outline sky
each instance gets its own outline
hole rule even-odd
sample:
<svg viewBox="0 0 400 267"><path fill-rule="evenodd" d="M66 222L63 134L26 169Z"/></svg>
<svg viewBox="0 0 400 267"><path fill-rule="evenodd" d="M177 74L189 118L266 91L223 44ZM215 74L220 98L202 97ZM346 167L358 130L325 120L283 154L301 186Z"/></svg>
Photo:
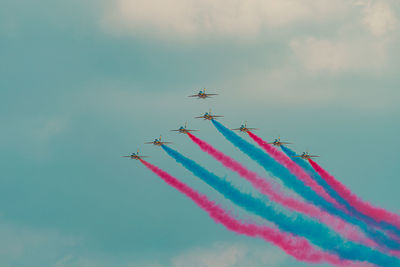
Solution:
<svg viewBox="0 0 400 267"><path fill-rule="evenodd" d="M306 150L321 155L317 162L365 200L392 211L400 213L399 174L400 60L400 3L395 0L356 1L268 0L229 1L161 0L58 0L1 0L0 5L0 171L0 266L119 266L170 267L305 266L264 241L237 235L214 223L206 213L137 162L119 157L140 149L155 164L240 215L250 216L219 195L177 164L159 148L142 144L159 136L174 143L172 147L250 192L251 188L233 173L226 170L202 152L186 137L168 131L187 122L189 127L200 130L197 135L264 176L269 175L225 140L209 122L192 119L211 109L217 114L226 116L220 122L229 127L238 127L246 120L250 126L259 128L258 134L269 141L278 136L295 144L291 147L299 153ZM202 100L186 98L203 87L220 95L212 99Z"/></svg>

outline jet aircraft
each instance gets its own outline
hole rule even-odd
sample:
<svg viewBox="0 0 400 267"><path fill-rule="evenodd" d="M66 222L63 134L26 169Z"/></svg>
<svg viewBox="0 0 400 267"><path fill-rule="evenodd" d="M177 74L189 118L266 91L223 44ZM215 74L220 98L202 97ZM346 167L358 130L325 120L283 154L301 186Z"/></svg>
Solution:
<svg viewBox="0 0 400 267"><path fill-rule="evenodd" d="M280 141L280 137L278 137L278 138L274 140L275 141L267 144L271 144L275 146L279 146L287 144L291 144L293 143L285 142Z"/></svg>
<svg viewBox="0 0 400 267"><path fill-rule="evenodd" d="M171 130L171 131L175 131L181 133L186 133L194 131L198 131L199 130L195 130L187 129L187 125L185 122L185 126L182 126L175 130Z"/></svg>
<svg viewBox="0 0 400 267"><path fill-rule="evenodd" d="M158 146L160 146L166 144L173 144L170 142L162 142L161 139L161 135L157 140L157 138L152 142L147 142L144 144L152 144Z"/></svg>
<svg viewBox="0 0 400 267"><path fill-rule="evenodd" d="M309 155L309 154L308 152L304 152L300 155L292 156L295 157L299 157L303 159L309 159L313 157L320 157L316 155Z"/></svg>
<svg viewBox="0 0 400 267"><path fill-rule="evenodd" d="M148 156L140 156L139 154L139 150L138 148L137 153L132 153L131 155L125 156L121 156L123 157L127 157L133 159L139 160L143 158L148 158Z"/></svg>
<svg viewBox="0 0 400 267"><path fill-rule="evenodd" d="M218 94L210 94L206 93L206 89L204 87L202 91L201 89L197 94L188 96L189 97L197 97L199 99L205 99L209 97L217 95Z"/></svg>
<svg viewBox="0 0 400 267"><path fill-rule="evenodd" d="M206 120L212 120L218 117L222 117L224 116L216 115L212 115L211 110L210 111L205 113L203 116L195 117L196 118L202 118Z"/></svg>
<svg viewBox="0 0 400 267"><path fill-rule="evenodd" d="M247 132L251 130L259 130L256 128L248 128L247 126L247 122L246 122L239 127L241 128L231 129L234 130L243 132Z"/></svg>

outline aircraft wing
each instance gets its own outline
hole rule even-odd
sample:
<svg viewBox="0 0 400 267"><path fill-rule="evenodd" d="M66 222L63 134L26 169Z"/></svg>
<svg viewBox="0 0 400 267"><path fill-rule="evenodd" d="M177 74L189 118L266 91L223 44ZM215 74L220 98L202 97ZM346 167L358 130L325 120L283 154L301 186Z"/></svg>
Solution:
<svg viewBox="0 0 400 267"><path fill-rule="evenodd" d="M225 116L217 115L212 115L212 117L223 117Z"/></svg>
<svg viewBox="0 0 400 267"><path fill-rule="evenodd" d="M196 118L204 118L204 116L200 116L198 117L193 117Z"/></svg>
<svg viewBox="0 0 400 267"><path fill-rule="evenodd" d="M187 129L186 131L190 132L197 131L199 130L193 130Z"/></svg>
<svg viewBox="0 0 400 267"><path fill-rule="evenodd" d="M172 131L180 131L178 130L169 130Z"/></svg>
<svg viewBox="0 0 400 267"><path fill-rule="evenodd" d="M208 93L204 95L209 96L214 96L219 94L208 94Z"/></svg>
<svg viewBox="0 0 400 267"><path fill-rule="evenodd" d="M294 157L303 157L300 155L296 155L298 156L291 156Z"/></svg>
<svg viewBox="0 0 400 267"><path fill-rule="evenodd" d="M311 158L312 157L319 157L321 156L313 155L308 156Z"/></svg>
<svg viewBox="0 0 400 267"><path fill-rule="evenodd" d="M130 158L132 156L120 156L122 157L126 157Z"/></svg>
<svg viewBox="0 0 400 267"><path fill-rule="evenodd" d="M172 144L172 142L160 142L163 144Z"/></svg>
<svg viewBox="0 0 400 267"><path fill-rule="evenodd" d="M191 96L187 96L190 97L198 97L198 95L189 95Z"/></svg>
<svg viewBox="0 0 400 267"><path fill-rule="evenodd" d="M240 130L240 128L235 128L237 129L230 129L233 130Z"/></svg>
<svg viewBox="0 0 400 267"><path fill-rule="evenodd" d="M143 144L153 144L155 142L146 142Z"/></svg>
<svg viewBox="0 0 400 267"><path fill-rule="evenodd" d="M139 156L139 158L149 158L149 156Z"/></svg>
<svg viewBox="0 0 400 267"><path fill-rule="evenodd" d="M287 142L279 142L282 144L291 144L293 143Z"/></svg>
<svg viewBox="0 0 400 267"><path fill-rule="evenodd" d="M246 128L249 130L258 130L258 128Z"/></svg>

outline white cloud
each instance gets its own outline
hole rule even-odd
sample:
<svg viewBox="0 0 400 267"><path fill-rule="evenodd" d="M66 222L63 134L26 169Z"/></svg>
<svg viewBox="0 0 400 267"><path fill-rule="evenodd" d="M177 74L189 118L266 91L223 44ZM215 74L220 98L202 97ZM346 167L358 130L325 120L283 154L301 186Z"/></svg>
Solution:
<svg viewBox="0 0 400 267"><path fill-rule="evenodd" d="M235 42L243 40L253 40L268 37L274 38L284 46L289 47L288 52L289 64L296 63L310 73L320 73L325 72L329 74L350 73L362 72L380 74L387 66L391 57L393 42L398 36L394 32L398 23L394 0L365 1L323 0L319 1L307 0L257 0L239 1L223 0L219 1L207 0L202 1L190 0L114 0L104 16L103 24L110 32L124 34L142 35L175 40L196 40L200 39L209 41L214 38L235 38ZM309 30L305 33L306 26L300 31L299 25L307 25Z"/></svg>
<svg viewBox="0 0 400 267"><path fill-rule="evenodd" d="M61 133L65 130L67 126L67 122L65 118L51 118L45 121L41 122L39 122L36 127L38 127L37 128L33 130L33 134L40 140L42 141L46 141L54 136L55 136Z"/></svg>
<svg viewBox="0 0 400 267"><path fill-rule="evenodd" d="M73 267L105 267L110 266L133 267L160 267L164 266L177 267L233 267L250 266L254 267L269 266L280 266L289 257L277 248L267 245L261 247L256 245L248 245L241 243L232 244L224 243L217 243L205 248L195 248L170 256L166 259L162 260L153 257L145 259L136 259L136 256L122 256L105 255L101 252L90 253L90 248L85 246L87 244L87 240L55 231L57 230L40 229L19 225L6 223L0 219L0 233L1 237L0 244L0 266L34 266Z"/></svg>
<svg viewBox="0 0 400 267"><path fill-rule="evenodd" d="M17 145L29 148L29 153L24 152L26 157L28 157L32 160L39 161L44 161L49 159L53 153L52 144L56 138L64 134L68 130L69 124L69 118L66 116L54 116L47 118L25 118L20 125L18 129L13 129L10 134L23 136Z"/></svg>
<svg viewBox="0 0 400 267"><path fill-rule="evenodd" d="M302 62L295 62L288 60L283 66L272 69L261 69L257 71L253 71L234 78L224 84L226 88L230 88L229 98L230 108L245 103L252 103L246 108L249 110L263 111L265 105L279 109L283 106L289 108L297 108L306 110L333 107L361 111L365 114L377 114L391 112L398 109L398 100L399 93L385 84L381 86L376 86L377 82L382 80L382 76L374 72L373 68L369 69L362 69L361 71L369 75L370 79L360 81L359 76L360 69L347 69L348 72L353 73L358 78L354 79L350 79L350 82L343 82L341 75L349 75L345 72L326 73L329 71L319 69L314 71L307 70L302 64ZM243 94L243 88L246 88L246 94ZM364 62L369 60L367 54ZM280 131L273 134L279 135Z"/></svg>
<svg viewBox="0 0 400 267"><path fill-rule="evenodd" d="M290 47L294 54L307 71L315 73L316 72L327 72L331 73L372 70L375 71L382 67L386 64L387 56L386 42L382 41L368 41L362 38L353 40L349 39L337 40L319 39L312 37L307 38L295 39L290 42Z"/></svg>
<svg viewBox="0 0 400 267"><path fill-rule="evenodd" d="M311 0L255 0L241 1L223 0L219 1L209 0L200 1L192 0L113 0L105 13L103 23L108 31L114 33L140 35L162 38L178 41L185 40L206 40L210 42L214 38L235 38L235 42L246 40L254 40L264 38L271 38L287 47L288 59L287 63L296 64L312 74L327 72L327 74L356 73L369 73L379 74L385 71L385 67L389 66L394 40L399 37L394 31L398 28L397 10L394 0L379 0L375 1L359 0L348 1L340 0L336 1L326 0L315 1Z"/></svg>
<svg viewBox="0 0 400 267"><path fill-rule="evenodd" d="M247 246L243 244L238 244L216 243L210 247L193 249L181 255L179 255L172 259L172 267L184 267L188 266L197 267L229 267L250 266L254 267L263 266L282 266L287 257L283 252L273 247L264 247L262 248L254 246Z"/></svg>
<svg viewBox="0 0 400 267"><path fill-rule="evenodd" d="M258 35L265 29L277 28L300 22L310 22L319 23L339 18L348 8L346 1L338 1L322 0L318 1L308 0L254 0L240 1L222 0L218 1L210 0L199 1L195 0L115 0L105 16L104 23L111 32L130 32L134 34L140 34L154 36L170 37L177 36L188 38L210 36L231 36L243 38L254 37Z"/></svg>
<svg viewBox="0 0 400 267"><path fill-rule="evenodd" d="M374 3L366 6L364 10L364 16L362 21L363 23L373 35L378 36L382 36L389 33L394 31L397 28L398 20L394 13L392 11L391 7L389 3L385 1L377 1Z"/></svg>
<svg viewBox="0 0 400 267"><path fill-rule="evenodd" d="M162 267L164 266L155 260L148 260L128 261L124 262L124 260L117 261L116 259L108 258L100 255L96 255L86 256L79 255L71 256L73 255L68 255L62 258L53 265L53 267L107 267L111 266L128 267ZM119 262L118 264L115 262Z"/></svg>
<svg viewBox="0 0 400 267"><path fill-rule="evenodd" d="M70 249L76 246L80 240L74 237L61 234L53 230L47 230L33 229L25 226L21 226L0 222L0 234L1 238L0 245L0 266L47 266L62 257L63 259L65 253Z"/></svg>
<svg viewBox="0 0 400 267"><path fill-rule="evenodd" d="M44 229L40 229L22 225L7 223L0 219L0 266L42 266L65 267L107 267L111 266L130 267L163 267L156 259L140 260L131 260L126 257L105 255L101 252L93 253L88 253L88 247L86 247L86 240L80 237L65 234L56 230Z"/></svg>
<svg viewBox="0 0 400 267"><path fill-rule="evenodd" d="M257 245L241 243L216 243L206 247L198 248L175 252L158 257L139 257L134 252L124 256L120 254L114 255L95 250L87 245L91 243L83 237L64 233L53 229L39 228L7 222L0 216L0 266L34 266L73 267L106 267L110 266L131 267L160 267L164 266L175 267L233 267L250 266L254 267L263 266L280 266L289 256L280 250L259 240Z"/></svg>

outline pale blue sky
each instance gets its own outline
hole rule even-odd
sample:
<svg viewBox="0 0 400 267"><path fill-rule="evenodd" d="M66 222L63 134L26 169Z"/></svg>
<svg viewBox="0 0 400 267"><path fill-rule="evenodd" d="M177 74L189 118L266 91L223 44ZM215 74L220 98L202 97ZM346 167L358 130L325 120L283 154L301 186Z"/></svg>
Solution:
<svg viewBox="0 0 400 267"><path fill-rule="evenodd" d="M260 128L259 135L268 140L278 136L295 143L292 147L299 152L306 150L321 155L319 163L364 199L399 213L399 119L400 114L399 69L399 4L395 1L321 1L317 4L310 0L287 1L285 7L276 2L253 0L241 5L225 1L158 1L130 0L97 1L1 0L0 5L0 148L2 152L0 187L0 266L195 266L201 259L211 266L304 266L263 241L236 235L215 224L205 213L138 163L119 157L138 149L151 156L150 161L227 206L231 205L172 160L160 149L142 144L160 135L174 143L173 147L222 176L226 175L245 190L251 189L235 175L222 168L186 138L167 131L187 122L191 128L200 129L199 136L264 175L263 170L234 148L207 122L191 119L210 109L226 117L220 121L230 127L237 127L246 119L250 126ZM221 95L206 101L185 98L204 86Z"/></svg>

